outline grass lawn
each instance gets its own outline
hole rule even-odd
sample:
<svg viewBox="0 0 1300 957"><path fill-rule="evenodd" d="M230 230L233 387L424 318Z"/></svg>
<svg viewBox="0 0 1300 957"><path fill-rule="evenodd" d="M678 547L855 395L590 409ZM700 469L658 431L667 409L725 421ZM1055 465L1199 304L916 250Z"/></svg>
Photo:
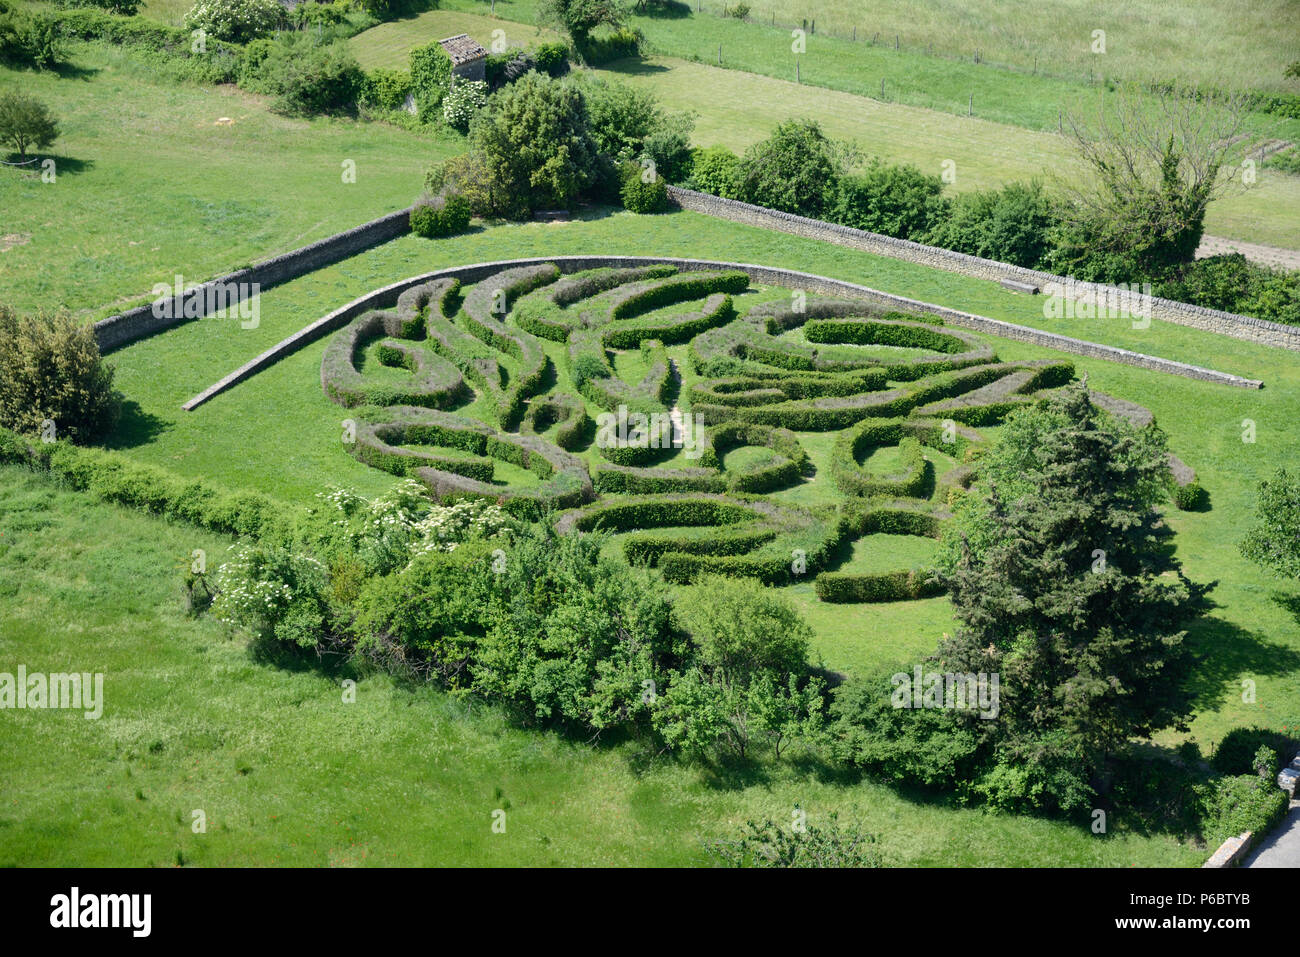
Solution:
<svg viewBox="0 0 1300 957"><path fill-rule="evenodd" d="M718 33L751 44L780 42L788 51L790 28L807 19L816 32L808 38L810 59L842 40L844 49L865 49L878 33L878 52L894 56L900 79L911 73L906 59L928 50L937 56L964 60L972 67L977 54L985 72L1002 72L994 64L1080 81L1090 74L1143 79L1151 77L1222 86L1296 92L1297 84L1282 77L1283 68L1297 57L1296 38L1284 28L1295 16L1288 0L1228 0L1210 5L1192 0L940 0L921 5L904 0L875 0L868 6L857 0L750 0L747 24L723 14L737 5L720 0L683 0L666 14L634 16L633 21L656 45L680 47L694 43L708 55L715 53ZM496 0L496 15L527 23L535 23L537 0ZM486 0L443 0L441 6L486 13L490 5ZM1105 54L1092 52L1093 30L1106 30ZM848 47L856 27L857 45ZM897 35L901 49L892 49Z"/></svg>
<svg viewBox="0 0 1300 957"><path fill-rule="evenodd" d="M100 44L75 44L72 73L0 71L0 93L19 88L49 104L63 131L54 148L57 181L45 184L37 173L0 167L1 248L0 301L19 309L66 307L100 317L148 296L155 283L172 284L176 273L193 283L326 237L410 204L419 194L428 164L462 149L460 137L419 136L385 124L328 119L293 119L271 114L264 99L230 87L208 87L171 81L114 48ZM343 162L355 162L356 183L343 182Z"/></svg>
<svg viewBox="0 0 1300 957"><path fill-rule="evenodd" d="M1033 116L979 107L972 118L965 115L967 86L961 86L961 110L935 98L878 97L879 78L863 59L872 49L861 44L804 61L804 85L793 83L793 69L774 73L770 65L788 46L754 49L752 61L733 69L718 69L712 56L691 63L687 48L660 42L657 55L638 61L621 61L592 72L652 91L670 109L695 113L694 141L700 146L724 145L738 152L763 139L784 119L808 117L818 120L829 135L856 142L865 156L913 164L938 175L947 159L956 163L955 191L980 189L1037 177L1076 178L1081 168L1067 141L1055 133L1058 107L1078 102L1083 93L1075 84L984 69L978 76L997 85L997 96L1020 111L1029 102L1042 106ZM1238 186L1208 208L1207 231L1212 235L1300 249L1300 177L1263 167L1253 187ZM495 29L505 29L508 42L525 46L537 29L499 19L447 10L435 10L368 29L348 42L364 68L405 68L410 49L436 37L464 31L487 46ZM913 79L954 68L948 62L918 55L900 73ZM1300 139L1300 122L1255 117L1252 123L1272 136ZM749 31L745 24L708 18L661 22L685 24L683 38L696 36L695 27ZM816 81L817 63L844 73L843 77L812 91L806 85ZM976 103L986 100L983 88L976 88Z"/></svg>
<svg viewBox="0 0 1300 957"><path fill-rule="evenodd" d="M941 866L1195 866L1205 854L1168 837L1126 833L1120 820L1108 836L1093 836L1084 821L1077 825L949 808L799 763L781 763L747 777L721 776L639 754L632 744L595 747L511 726L496 711L377 676L330 673L297 661L268 661L209 618L194 620L185 615L178 571L195 547L220 555L221 539L90 500L16 468L4 467L0 480L0 670L103 672L105 711L97 722L70 711L12 711L0 743L4 787L0 810L0 865L82 866L261 865L682 865L706 863L701 842L729 835L750 816L786 820L797 803L815 824L832 813L880 836L889 863ZM355 703L342 703L341 680L359 678ZM491 833L492 811L506 810L506 834ZM195 809L206 814L206 834L191 831Z"/></svg>

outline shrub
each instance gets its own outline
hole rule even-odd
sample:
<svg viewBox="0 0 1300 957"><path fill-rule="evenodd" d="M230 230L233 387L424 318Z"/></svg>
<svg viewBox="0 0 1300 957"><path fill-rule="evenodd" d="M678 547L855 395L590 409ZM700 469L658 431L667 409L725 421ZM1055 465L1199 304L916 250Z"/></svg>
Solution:
<svg viewBox="0 0 1300 957"><path fill-rule="evenodd" d="M552 77L562 76L569 72L568 47L562 42L541 43L532 53L533 58L537 69Z"/></svg>
<svg viewBox="0 0 1300 957"><path fill-rule="evenodd" d="M1248 315L1285 324L1300 325L1300 272L1275 269L1249 262L1240 252L1199 259L1180 267L1165 281L1157 283L1153 291L1155 295L1206 307Z"/></svg>
<svg viewBox="0 0 1300 957"><path fill-rule="evenodd" d="M113 369L102 361L92 326L77 322L66 314L40 314L24 318L0 306L0 425L24 433L38 433L46 419L55 423L56 435L84 443L104 435L114 426L120 409L120 396L112 390Z"/></svg>
<svg viewBox="0 0 1300 957"><path fill-rule="evenodd" d="M834 222L855 228L905 239L917 237L926 232L942 212L942 204L938 202L943 186L942 178L926 174L914 166L887 164L874 157L864 172L844 176L839 183L839 189L829 216Z"/></svg>
<svg viewBox="0 0 1300 957"><path fill-rule="evenodd" d="M1286 812L1289 803L1287 793L1273 783L1254 774L1216 778L1201 790L1203 807L1202 834L1211 847L1216 847L1228 838L1250 831L1258 835L1266 833L1273 828Z"/></svg>
<svg viewBox="0 0 1300 957"><path fill-rule="evenodd" d="M464 232L468 228L471 217L470 201L455 192L433 197L416 205L412 211L410 220L412 232L425 238L437 238L449 236Z"/></svg>
<svg viewBox="0 0 1300 957"><path fill-rule="evenodd" d="M639 56L645 40L644 34L637 28L621 28L604 35L590 37L580 43L575 39L575 48L581 58L589 65L594 66L629 57Z"/></svg>
<svg viewBox="0 0 1300 957"><path fill-rule="evenodd" d="M270 34L284 20L284 10L276 0L199 0L185 16L186 30L203 30L211 38L243 43L258 37Z"/></svg>
<svg viewBox="0 0 1300 957"><path fill-rule="evenodd" d="M55 0L56 6L69 7L93 7L103 9L115 14L123 16L133 16L138 12L140 5L140 0Z"/></svg>
<svg viewBox="0 0 1300 957"><path fill-rule="evenodd" d="M823 826L808 825L797 831L792 828L788 833L769 819L759 824L748 820L737 839L714 841L705 849L725 866L741 868L825 868L878 867L882 865L882 855L876 846L877 837L841 827L832 816L831 824ZM742 3L735 10L748 8Z"/></svg>
<svg viewBox="0 0 1300 957"><path fill-rule="evenodd" d="M1256 753L1262 748L1267 748L1273 756L1273 768L1289 761L1296 742L1281 732L1259 727L1239 727L1229 731L1213 751L1209 761L1215 770L1224 775L1240 775L1252 772Z"/></svg>
<svg viewBox="0 0 1300 957"><path fill-rule="evenodd" d="M14 7L5 0L0 0L0 62L8 62L16 64L29 64L38 68L46 68L60 61L63 55L55 18L28 15L24 10Z"/></svg>
<svg viewBox="0 0 1300 957"><path fill-rule="evenodd" d="M739 200L769 208L810 217L820 217L834 203L840 178L849 162L850 152L828 139L817 122L809 120L780 123L769 138L748 148L740 164L737 191Z"/></svg>
<svg viewBox="0 0 1300 957"><path fill-rule="evenodd" d="M434 41L427 45L410 50L409 59L412 91L419 114L427 119L439 107L451 84L452 68L451 60L438 42Z"/></svg>
<svg viewBox="0 0 1300 957"><path fill-rule="evenodd" d="M11 146L18 154L21 160L25 159L29 148L44 148L50 146L59 135L58 123L45 104L35 98L16 92L0 93L0 144Z"/></svg>
<svg viewBox="0 0 1300 957"><path fill-rule="evenodd" d="M1176 486L1174 490L1174 502L1177 508L1184 511L1198 511L1203 508L1208 498L1204 489L1196 482L1192 482L1185 485Z"/></svg>
<svg viewBox="0 0 1300 957"><path fill-rule="evenodd" d="M599 80L586 84L584 91L591 135L600 151L616 161L650 162L656 174L675 182L685 176L690 162L690 135L694 122L685 114L666 115L652 94L623 83Z"/></svg>
<svg viewBox="0 0 1300 957"><path fill-rule="evenodd" d="M1051 247L1051 231L1057 219L1051 200L1036 181L1028 184L1013 183L998 189L964 194L950 204L947 217L936 223L922 239L928 243L971 255L1035 269L1042 268Z"/></svg>
<svg viewBox="0 0 1300 957"><path fill-rule="evenodd" d="M735 153L723 146L714 146L693 151L691 160L689 186L699 191L724 198L735 199L739 193L739 181L741 160Z"/></svg>
<svg viewBox="0 0 1300 957"><path fill-rule="evenodd" d="M319 45L310 35L300 34L273 41L254 41L246 51L241 67L241 82L250 90L275 96L272 109L285 114L302 116L326 113L349 113L366 87L365 76L342 40Z"/></svg>
<svg viewBox="0 0 1300 957"><path fill-rule="evenodd" d="M408 71L384 69L378 69L366 74L359 98L368 105L383 111L403 110L407 97L412 91L411 77Z"/></svg>
<svg viewBox="0 0 1300 957"><path fill-rule="evenodd" d="M631 163L626 169L623 176L623 184L620 190L620 197L625 208L634 213L645 214L664 212L668 206L667 186L664 180L649 170L644 171L639 167Z"/></svg>
<svg viewBox="0 0 1300 957"><path fill-rule="evenodd" d="M462 133L466 133L475 114L486 105L488 92L486 82L459 80L453 84L444 97L442 105L444 118L450 127Z"/></svg>

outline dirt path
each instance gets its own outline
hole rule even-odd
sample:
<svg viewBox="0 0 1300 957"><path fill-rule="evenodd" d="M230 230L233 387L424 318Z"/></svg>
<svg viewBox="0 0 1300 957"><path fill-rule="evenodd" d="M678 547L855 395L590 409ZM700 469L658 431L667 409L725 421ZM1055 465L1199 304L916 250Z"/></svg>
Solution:
<svg viewBox="0 0 1300 957"><path fill-rule="evenodd" d="M1300 269L1300 250L1295 250L1208 236L1203 236L1202 242L1196 253L1197 259L1234 251L1242 253L1248 260L1265 265L1295 270Z"/></svg>

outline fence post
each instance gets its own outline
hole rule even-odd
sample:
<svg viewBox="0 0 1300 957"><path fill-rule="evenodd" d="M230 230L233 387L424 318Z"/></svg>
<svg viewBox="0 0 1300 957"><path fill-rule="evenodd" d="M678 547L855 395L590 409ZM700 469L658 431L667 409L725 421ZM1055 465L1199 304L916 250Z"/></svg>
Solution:
<svg viewBox="0 0 1300 957"><path fill-rule="evenodd" d="M719 44L718 51L718 63L720 67L722 64L722 46L723 45Z"/></svg>
<svg viewBox="0 0 1300 957"><path fill-rule="evenodd" d="M796 57L796 84L801 83L800 66L800 62L798 57Z"/></svg>
<svg viewBox="0 0 1300 957"><path fill-rule="evenodd" d="M881 79L881 99L883 100L885 97L885 79L883 76Z"/></svg>
<svg viewBox="0 0 1300 957"><path fill-rule="evenodd" d="M973 109L973 92L969 95L968 106L968 117L972 115Z"/></svg>

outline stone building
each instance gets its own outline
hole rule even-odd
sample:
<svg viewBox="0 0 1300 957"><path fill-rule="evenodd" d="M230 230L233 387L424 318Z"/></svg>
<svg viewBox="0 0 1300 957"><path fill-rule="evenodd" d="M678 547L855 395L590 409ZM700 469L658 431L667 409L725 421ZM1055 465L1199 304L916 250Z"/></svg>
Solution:
<svg viewBox="0 0 1300 957"><path fill-rule="evenodd" d="M487 51L465 33L439 40L441 46L451 60L453 77L481 81L485 80L485 64Z"/></svg>

